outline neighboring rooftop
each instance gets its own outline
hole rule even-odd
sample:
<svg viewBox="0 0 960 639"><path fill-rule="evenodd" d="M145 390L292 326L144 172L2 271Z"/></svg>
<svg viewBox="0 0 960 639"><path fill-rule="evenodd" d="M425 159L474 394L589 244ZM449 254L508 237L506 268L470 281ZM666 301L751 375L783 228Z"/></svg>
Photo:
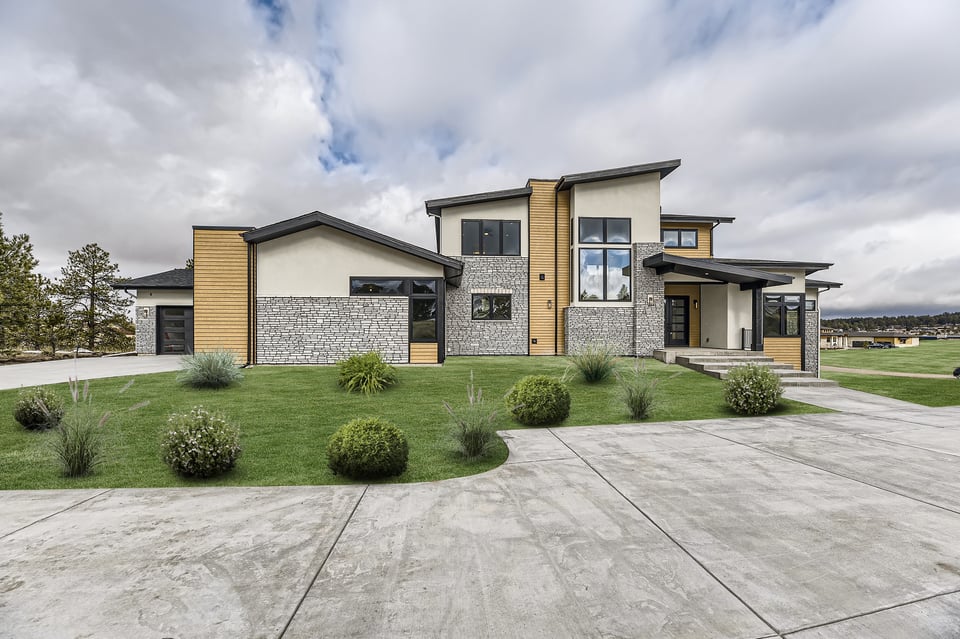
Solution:
<svg viewBox="0 0 960 639"><path fill-rule="evenodd" d="M193 269L179 268L111 284L114 289L192 289L194 284L194 273Z"/></svg>

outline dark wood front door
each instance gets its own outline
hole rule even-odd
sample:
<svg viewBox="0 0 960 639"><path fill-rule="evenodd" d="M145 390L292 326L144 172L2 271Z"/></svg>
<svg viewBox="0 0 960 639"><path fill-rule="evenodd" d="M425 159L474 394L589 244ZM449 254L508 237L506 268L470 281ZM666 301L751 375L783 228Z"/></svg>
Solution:
<svg viewBox="0 0 960 639"><path fill-rule="evenodd" d="M665 296L665 346L689 346L689 296Z"/></svg>
<svg viewBox="0 0 960 639"><path fill-rule="evenodd" d="M174 354L183 355L192 353L194 333L193 324L193 307L157 307L157 354Z"/></svg>

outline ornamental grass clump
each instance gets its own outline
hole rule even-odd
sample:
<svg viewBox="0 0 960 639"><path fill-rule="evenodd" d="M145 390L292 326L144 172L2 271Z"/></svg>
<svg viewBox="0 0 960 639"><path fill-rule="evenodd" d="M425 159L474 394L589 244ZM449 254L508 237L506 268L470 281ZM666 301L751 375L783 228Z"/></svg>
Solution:
<svg viewBox="0 0 960 639"><path fill-rule="evenodd" d="M189 413L172 415L168 418L167 429L162 438L161 445L162 458L175 472L183 476L203 478L215 476L228 471L234 467L241 453L239 426L230 424L222 413L209 411L200 406L196 406Z"/></svg>
<svg viewBox="0 0 960 639"><path fill-rule="evenodd" d="M95 467L103 462L103 436L104 426L110 416L110 412L98 413L92 405L92 396L89 390L89 381L85 381L82 390L77 379L70 378L69 383L72 404L63 417L55 431L55 435L52 441L52 448L63 475L69 477L81 477L93 473ZM129 382L123 389L129 388Z"/></svg>
<svg viewBox="0 0 960 639"><path fill-rule="evenodd" d="M723 383L724 389L724 399L731 409L740 414L751 415L762 415L767 413L777 405L782 395L783 390L779 377L767 367L752 364L748 364L732 368Z"/></svg>
<svg viewBox="0 0 960 639"><path fill-rule="evenodd" d="M60 423L64 414L64 401L51 390L45 387L37 387L32 389L25 389L20 391L14 406L13 415L15 420L28 430L44 430L57 427Z"/></svg>
<svg viewBox="0 0 960 639"><path fill-rule="evenodd" d="M618 372L617 377L620 399L626 407L631 419L642 420L650 417L657 402L657 386L658 380L648 376L638 361L629 372Z"/></svg>
<svg viewBox="0 0 960 639"><path fill-rule="evenodd" d="M219 349L214 351L197 353L181 357L181 369L176 378L179 383L198 389L216 389L225 388L242 380L243 375L236 364L236 355L231 351Z"/></svg>
<svg viewBox="0 0 960 639"><path fill-rule="evenodd" d="M400 475L406 470L409 451L407 438L403 431L391 422L380 418L357 418L341 426L331 437L327 446L328 466L334 474L341 475L354 479L376 479Z"/></svg>
<svg viewBox="0 0 960 639"><path fill-rule="evenodd" d="M442 402L445 409L453 420L454 426L453 436L462 456L468 459L474 459L484 457L492 451L498 439L495 427L500 412L496 409L490 409L484 404L482 389L474 386L474 377L471 371L470 382L467 387L468 405L454 407L446 401Z"/></svg>
<svg viewBox="0 0 960 639"><path fill-rule="evenodd" d="M506 399L507 406L515 420L522 424L530 426L540 426L558 424L569 416L571 399L569 391L561 381L547 375L532 375L521 378L508 393Z"/></svg>
<svg viewBox="0 0 960 639"><path fill-rule="evenodd" d="M609 345L601 344L589 344L568 357L569 362L578 370L587 383L597 383L606 379L615 371L617 355L615 348Z"/></svg>
<svg viewBox="0 0 960 639"><path fill-rule="evenodd" d="M385 362L379 352L373 351L365 353L354 355L337 363L338 371L338 385L348 392L359 392L366 395L375 394L396 383L398 379L396 368Z"/></svg>

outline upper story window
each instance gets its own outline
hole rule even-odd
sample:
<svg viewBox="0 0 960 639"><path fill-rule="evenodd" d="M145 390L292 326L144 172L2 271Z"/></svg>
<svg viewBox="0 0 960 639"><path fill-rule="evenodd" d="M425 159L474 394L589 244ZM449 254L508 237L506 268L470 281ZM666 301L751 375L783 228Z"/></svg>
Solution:
<svg viewBox="0 0 960 639"><path fill-rule="evenodd" d="M627 218L593 218L579 217L579 243L584 244L592 243L603 244L630 244L631 238L631 220Z"/></svg>
<svg viewBox="0 0 960 639"><path fill-rule="evenodd" d="M461 225L461 255L512 256L520 256L520 221L514 220L462 220Z"/></svg>
<svg viewBox="0 0 960 639"><path fill-rule="evenodd" d="M796 294L792 295L764 295L763 312L764 310L763 329L765 337L793 337L800 336L801 316L801 295Z"/></svg>
<svg viewBox="0 0 960 639"><path fill-rule="evenodd" d="M579 250L579 277L580 291L578 296L580 301L612 301L625 302L631 300L631 249L591 248Z"/></svg>
<svg viewBox="0 0 960 639"><path fill-rule="evenodd" d="M698 248L698 238L696 229L662 229L662 241L665 248Z"/></svg>

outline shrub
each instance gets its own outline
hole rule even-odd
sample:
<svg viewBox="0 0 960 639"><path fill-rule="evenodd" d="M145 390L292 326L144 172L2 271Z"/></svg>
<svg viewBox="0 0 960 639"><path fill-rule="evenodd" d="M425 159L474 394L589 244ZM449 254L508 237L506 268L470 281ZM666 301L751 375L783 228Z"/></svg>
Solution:
<svg viewBox="0 0 960 639"><path fill-rule="evenodd" d="M181 357L181 369L176 379L180 383L197 389L204 388L218 389L227 387L242 380L243 375L236 365L235 360L235 354L231 351L219 349L218 350L198 353Z"/></svg>
<svg viewBox="0 0 960 639"><path fill-rule="evenodd" d="M776 374L766 367L753 364L748 364L732 368L724 382L724 400L736 413L750 415L760 415L768 413L778 403L783 391L781 383Z"/></svg>
<svg viewBox="0 0 960 639"><path fill-rule="evenodd" d="M89 403L77 402L68 410L58 428L52 444L54 453L64 475L68 477L79 477L89 475L103 460L103 427L109 417L109 413L98 414Z"/></svg>
<svg viewBox="0 0 960 639"><path fill-rule="evenodd" d="M622 372L617 375L621 399L625 405L631 418L635 420L647 419L652 413L657 401L656 389L658 380L649 378L638 362L630 372Z"/></svg>
<svg viewBox="0 0 960 639"><path fill-rule="evenodd" d="M544 375L531 375L523 378L511 389L506 398L507 406L516 420L522 424L534 426L558 424L568 417L570 409L570 394L566 387L557 379Z"/></svg>
<svg viewBox="0 0 960 639"><path fill-rule="evenodd" d="M59 425L64 414L64 404L61 398L45 387L37 387L32 389L21 390L14 406L13 415L15 420L29 430L41 430L53 428Z"/></svg>
<svg viewBox="0 0 960 639"><path fill-rule="evenodd" d="M357 418L341 426L330 438L327 448L328 466L334 473L356 479L374 479L399 475L406 470L408 458L408 442L402 430L390 422L379 418Z"/></svg>
<svg viewBox="0 0 960 639"><path fill-rule="evenodd" d="M350 392L358 391L366 395L377 393L397 382L397 372L395 367L383 361L382 356L375 351L354 355L338 363L338 385Z"/></svg>
<svg viewBox="0 0 960 639"><path fill-rule="evenodd" d="M590 344L567 358L582 375L585 381L589 383L594 383L602 381L609 377L616 367L616 351L612 346L601 344Z"/></svg>
<svg viewBox="0 0 960 639"><path fill-rule="evenodd" d="M168 429L161 441L162 459L178 474L193 477L209 477L223 473L233 468L241 453L239 428L229 423L221 413L208 411L201 406L196 406L188 413L171 415L168 419Z"/></svg>
<svg viewBox="0 0 960 639"><path fill-rule="evenodd" d="M467 387L468 405L455 408L444 400L443 405L454 421L454 438L463 457L472 459L486 456L493 448L497 440L495 429L495 424L499 414L498 409L490 410L484 405L482 389L475 387L473 381L473 373L471 372L470 382Z"/></svg>

